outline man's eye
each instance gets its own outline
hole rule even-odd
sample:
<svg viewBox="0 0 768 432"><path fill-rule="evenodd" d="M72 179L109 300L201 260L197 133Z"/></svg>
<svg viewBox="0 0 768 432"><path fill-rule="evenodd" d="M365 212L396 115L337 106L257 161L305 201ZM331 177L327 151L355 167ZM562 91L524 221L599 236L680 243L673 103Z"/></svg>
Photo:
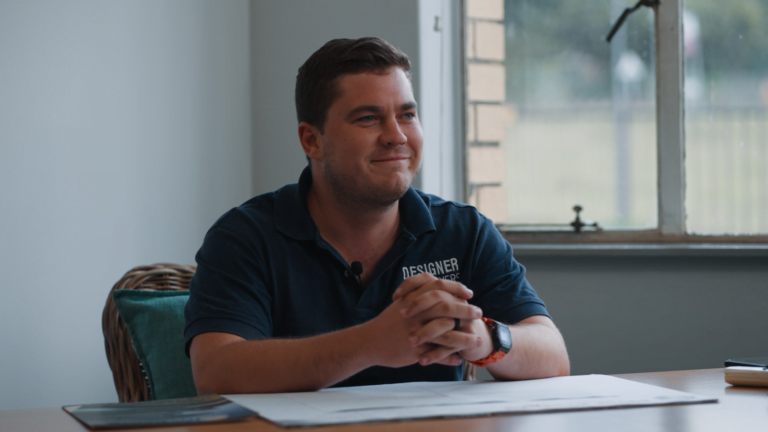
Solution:
<svg viewBox="0 0 768 432"><path fill-rule="evenodd" d="M371 121L375 121L375 117L372 115L368 115L370 116L365 116L358 119L358 121L362 121L366 122Z"/></svg>
<svg viewBox="0 0 768 432"><path fill-rule="evenodd" d="M412 120L416 118L416 114L414 113L406 113L405 115L404 113L404 118L409 119L407 120Z"/></svg>

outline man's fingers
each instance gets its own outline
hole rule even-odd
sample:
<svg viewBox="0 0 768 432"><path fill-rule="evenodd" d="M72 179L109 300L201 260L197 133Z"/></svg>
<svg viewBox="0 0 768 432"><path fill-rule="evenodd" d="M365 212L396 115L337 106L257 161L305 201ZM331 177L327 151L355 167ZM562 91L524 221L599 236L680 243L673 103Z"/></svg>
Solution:
<svg viewBox="0 0 768 432"><path fill-rule="evenodd" d="M428 273L423 273L406 279L397 289L393 295L393 300L395 301L400 298L404 298L410 294L417 291L422 292L433 290L441 290L449 293L459 298L467 300L472 297L473 292L459 282L449 281L443 279L439 279Z"/></svg>
<svg viewBox="0 0 768 432"><path fill-rule="evenodd" d="M432 343L442 345L451 345L450 341L445 338L441 338L442 335L446 335L457 330L455 327L455 319L451 318L438 318L433 320L432 320L414 332L409 339L409 342L414 346L424 343ZM474 343L470 334L462 332L456 332L460 334L470 336L465 342L471 345Z"/></svg>
<svg viewBox="0 0 768 432"><path fill-rule="evenodd" d="M447 322L453 320L448 318L439 318L431 321L414 332L409 339L410 344L414 346L427 342L433 342L434 339L447 332L452 330L452 326Z"/></svg>
<svg viewBox="0 0 768 432"><path fill-rule="evenodd" d="M439 322L445 319L439 319L431 322L432 326L429 325L424 327L412 335L409 339L410 344L414 346L422 344L427 344L438 345L451 348L455 351L462 351L468 349L474 349L478 347L482 344L482 339L476 335L460 331L456 331L449 329L445 331L445 325Z"/></svg>
<svg viewBox="0 0 768 432"><path fill-rule="evenodd" d="M450 347L438 346L421 355L419 359L419 364L423 366L436 363L447 364L443 361L453 362L448 365L457 365L461 364L461 361L456 362L456 356L461 357L456 354L456 350Z"/></svg>
<svg viewBox="0 0 768 432"><path fill-rule="evenodd" d="M464 359L461 355L457 353L454 353L434 363L450 366L457 366L462 364Z"/></svg>
<svg viewBox="0 0 768 432"><path fill-rule="evenodd" d="M399 286L393 294L393 301L404 297L408 294L416 290L425 284L429 282L437 279L432 275L426 272L405 279L403 283Z"/></svg>
<svg viewBox="0 0 768 432"><path fill-rule="evenodd" d="M429 310L431 314L426 314L425 319L431 319L440 316L463 319L473 319L482 317L482 312L480 308L467 304L465 300L459 299L444 291L436 290L432 290L419 295L416 298L406 299L400 312L402 316L408 318Z"/></svg>

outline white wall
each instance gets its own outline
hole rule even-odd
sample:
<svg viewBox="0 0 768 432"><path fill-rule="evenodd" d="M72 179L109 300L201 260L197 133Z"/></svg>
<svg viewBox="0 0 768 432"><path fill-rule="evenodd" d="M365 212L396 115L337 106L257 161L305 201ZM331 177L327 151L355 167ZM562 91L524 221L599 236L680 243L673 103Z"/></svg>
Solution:
<svg viewBox="0 0 768 432"><path fill-rule="evenodd" d="M0 409L25 408L117 400L103 345L101 312L111 286L132 266L164 261L192 264L205 232L221 213L251 197L251 163L248 1L221 2L181 0L107 1L0 1Z"/></svg>
<svg viewBox="0 0 768 432"><path fill-rule="evenodd" d="M297 137L297 124L294 101L294 89L297 70L311 54L331 39L378 36L408 54L412 64L412 80L425 133L424 165L415 186L450 199L461 199L462 149L454 143L462 134L460 97L454 95L459 94L461 78L452 72L460 69L461 59L458 55L460 43L459 2L448 0L252 0L252 33L253 107L254 111L253 132L254 141L253 184L255 193L268 192L289 183L295 183L306 162ZM434 31L434 18L438 15L442 16L441 32Z"/></svg>
<svg viewBox="0 0 768 432"><path fill-rule="evenodd" d="M464 65L462 23L463 19L462 2L451 0L419 0L419 68L413 72L419 76L420 89L418 94L419 112L424 132L423 162L416 187L424 191L438 195L448 200L465 201L464 168L464 148L462 138L464 134L463 78L462 71Z"/></svg>
<svg viewBox="0 0 768 432"><path fill-rule="evenodd" d="M310 55L329 40L336 38L357 38L367 36L379 36L410 55L414 67L418 68L418 49L417 2L410 0L380 0L376 1L346 0L253 0L252 5L252 48L254 136L253 183L255 193L268 192L289 183L297 183L300 172L308 164L298 141L294 96L295 79L298 69ZM418 79L414 79L414 86L418 90Z"/></svg>

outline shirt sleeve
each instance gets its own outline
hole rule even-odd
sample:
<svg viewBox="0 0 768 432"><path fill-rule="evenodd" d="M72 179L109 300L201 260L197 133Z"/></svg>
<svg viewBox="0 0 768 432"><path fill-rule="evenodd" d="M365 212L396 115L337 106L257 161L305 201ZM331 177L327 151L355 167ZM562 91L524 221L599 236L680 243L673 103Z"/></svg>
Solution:
<svg viewBox="0 0 768 432"><path fill-rule="evenodd" d="M481 308L485 316L507 324L514 324L529 317L537 315L550 316L546 309L544 302L540 299L525 277L525 268L514 259L512 247L501 235L490 219L480 215L481 221L476 241L472 277L468 287L474 291L473 303Z"/></svg>
<svg viewBox="0 0 768 432"><path fill-rule="evenodd" d="M195 336L208 332L221 332L233 334L249 340L267 338L272 335L271 314L271 306L272 298L266 284L266 267L259 245L263 240L257 235L258 231L249 226L248 218L235 209L223 216L207 233L202 246L196 255L197 269L190 283L190 297L185 309L185 349L188 356L190 343Z"/></svg>

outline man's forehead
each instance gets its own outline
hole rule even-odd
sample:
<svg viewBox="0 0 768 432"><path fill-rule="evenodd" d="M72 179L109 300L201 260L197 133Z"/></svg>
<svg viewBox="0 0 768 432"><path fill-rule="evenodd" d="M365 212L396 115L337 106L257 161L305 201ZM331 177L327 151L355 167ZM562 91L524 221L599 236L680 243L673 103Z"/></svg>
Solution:
<svg viewBox="0 0 768 432"><path fill-rule="evenodd" d="M381 73L367 72L356 74L345 74L338 77L337 82L338 95L336 102L341 102L345 105L375 105L379 102L386 101L390 103L395 99L395 104L415 103L411 82L407 74L400 67L392 67Z"/></svg>
<svg viewBox="0 0 768 432"><path fill-rule="evenodd" d="M360 79L375 79L375 77L383 77L389 75L396 74L403 77L410 83L410 74L398 66L390 66L390 67L374 70L365 71L357 73L346 73L339 75L336 79L338 83L343 80Z"/></svg>

